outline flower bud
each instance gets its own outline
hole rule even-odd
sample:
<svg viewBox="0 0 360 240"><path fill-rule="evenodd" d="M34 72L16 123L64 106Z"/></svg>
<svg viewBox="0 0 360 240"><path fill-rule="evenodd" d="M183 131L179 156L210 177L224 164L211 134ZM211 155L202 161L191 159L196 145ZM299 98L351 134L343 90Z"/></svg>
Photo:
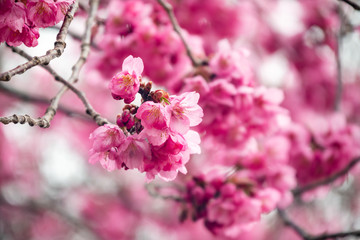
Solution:
<svg viewBox="0 0 360 240"><path fill-rule="evenodd" d="M169 101L169 95L166 91L162 90L156 90L155 92L151 92L151 96L154 102L158 103L162 103L164 100L167 104Z"/></svg>
<svg viewBox="0 0 360 240"><path fill-rule="evenodd" d="M133 117L130 117L127 123L126 122L126 126L127 130L129 130L134 126L135 122Z"/></svg>

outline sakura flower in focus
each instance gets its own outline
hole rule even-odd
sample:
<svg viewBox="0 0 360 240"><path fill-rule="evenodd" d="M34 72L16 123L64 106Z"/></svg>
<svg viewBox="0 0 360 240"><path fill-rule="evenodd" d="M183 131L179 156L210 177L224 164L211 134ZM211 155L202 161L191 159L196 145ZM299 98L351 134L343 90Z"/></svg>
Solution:
<svg viewBox="0 0 360 240"><path fill-rule="evenodd" d="M139 91L141 76L144 68L143 61L139 58L135 58L131 55L124 60L122 67L122 71L116 74L112 79L109 85L109 89L110 89L114 99L124 99L125 103L131 103L135 98L136 93Z"/></svg>
<svg viewBox="0 0 360 240"><path fill-rule="evenodd" d="M99 160L103 167L109 171L115 170L116 166L116 161L117 149L125 140L125 135L118 126L112 125L106 125L99 127L90 135L90 139L92 142L92 147L90 150L90 156L89 163L95 163Z"/></svg>
<svg viewBox="0 0 360 240"><path fill-rule="evenodd" d="M23 27L26 21L26 16L25 7L23 3L22 2L18 2L16 3L10 0L4 0L0 2L0 28L7 27L11 29L12 31L16 32L16 31L21 33Z"/></svg>
<svg viewBox="0 0 360 240"><path fill-rule="evenodd" d="M40 36L38 30L40 28L44 28L52 26L63 20L68 8L75 0L63 0L59 1L47 0L35 0L23 1L5 0L0 2L0 42L5 42L11 46L18 46L22 43L29 47L34 47L38 44L37 40Z"/></svg>
<svg viewBox="0 0 360 240"><path fill-rule="evenodd" d="M160 89L151 92L152 82L140 84L141 76L144 67L141 59L130 56L124 60L122 71L113 77L109 85L112 94L115 99L124 99L126 104L133 101L136 93L140 92L142 99L141 105L129 104L125 105L122 113L117 115L116 120L117 126L106 125L95 130L90 137L93 142L90 161L92 163L100 161L104 168L110 171L116 168L121 169L136 169L141 172L145 172L147 181L151 181L157 176L166 181L174 180L179 172L186 174L187 170L185 164L190 160L190 154L200 154L201 150L199 145L201 141L200 135L189 127L200 125L203 115L203 110L198 104L200 96L197 92L186 92L178 96L174 95L170 96L167 91Z"/></svg>
<svg viewBox="0 0 360 240"><path fill-rule="evenodd" d="M179 171L185 174L187 171L185 165L189 159L189 153L187 143L183 136L177 133L171 133L165 143L160 146L152 146L152 161L147 163L145 169L147 172L147 179L152 180L156 174L159 174L159 177L166 181L174 180L177 175L178 171Z"/></svg>
<svg viewBox="0 0 360 240"><path fill-rule="evenodd" d="M14 2L10 0L0 1L0 42L7 42L11 46L18 46L22 43L29 47L36 46L37 44L37 38L39 37L38 28L29 26L30 23L28 22L26 14L26 8L22 2Z"/></svg>
<svg viewBox="0 0 360 240"><path fill-rule="evenodd" d="M57 7L55 2L51 0L47 0L33 1L33 0L27 2L28 14L28 18L33 22L39 27L47 27L52 26L56 24Z"/></svg>
<svg viewBox="0 0 360 240"><path fill-rule="evenodd" d="M186 92L179 96L171 96L170 99L171 118L170 123L170 128L174 131L184 134L188 131L190 126L195 126L199 124L202 120L203 114L202 108L198 104L200 96L197 92Z"/></svg>
<svg viewBox="0 0 360 240"><path fill-rule="evenodd" d="M136 117L141 120L141 123L144 127L144 133L148 138L150 143L157 146L163 144L167 140L169 133L168 134L169 129L170 119L171 116L168 108L167 108L161 103L156 103L148 101L142 104L139 108L137 112Z"/></svg>
<svg viewBox="0 0 360 240"><path fill-rule="evenodd" d="M119 148L119 160L124 163L127 168L132 169L136 168L141 172L145 171L144 170L144 158L148 160L151 160L151 152L149 143L145 139L140 136L136 134L133 135L129 136L128 136L125 141Z"/></svg>

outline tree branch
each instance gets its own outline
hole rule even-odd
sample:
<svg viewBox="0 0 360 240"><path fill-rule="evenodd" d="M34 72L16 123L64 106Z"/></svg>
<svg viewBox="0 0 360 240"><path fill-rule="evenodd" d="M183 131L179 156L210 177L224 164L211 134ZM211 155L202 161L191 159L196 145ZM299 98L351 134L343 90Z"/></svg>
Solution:
<svg viewBox="0 0 360 240"><path fill-rule="evenodd" d="M71 90L77 95L84 105L86 109L86 113L99 125L103 125L109 123L109 121L101 116L94 110L92 106L87 99L84 93L76 88L69 82L64 79L58 74L48 65L42 65L42 67L48 71L52 75L53 75L55 80L60 82L66 86L62 88L57 95L58 99L54 106L54 98L50 101L52 105L49 106L45 114L42 118L46 121L44 122L37 119L31 118L30 116L26 115L14 115L6 118L0 119L0 122L7 124L12 122L16 124L19 123L24 124L22 123L28 122L31 127L35 125L41 127L46 128L50 126L50 122L55 115L56 111L59 107L58 101L60 100L61 95L60 97L59 93L63 94L65 88ZM16 47L12 47L8 46L12 49L12 51L22 56L27 59L32 59L32 57L22 50ZM53 115L47 116L49 113L50 110L50 114L54 113Z"/></svg>
<svg viewBox="0 0 360 240"><path fill-rule="evenodd" d="M356 231L341 232L330 234L325 234L317 236L314 236L310 239L313 240L320 240L333 239L342 238L350 236L355 236L360 237L360 230L354 230Z"/></svg>
<svg viewBox="0 0 360 240"><path fill-rule="evenodd" d="M356 10L360 10L360 2L357 0L358 1L352 0L338 0L343 2L346 3L352 7Z"/></svg>
<svg viewBox="0 0 360 240"><path fill-rule="evenodd" d="M343 89L342 72L342 67L341 60L340 56L341 52L342 39L344 34L344 14L341 8L341 6L338 6L338 13L340 21L340 27L338 33L336 37L337 41L336 52L335 52L337 71L337 82L336 91L335 102L334 107L335 111L339 111L342 98Z"/></svg>
<svg viewBox="0 0 360 240"><path fill-rule="evenodd" d="M79 34L73 31L72 32L69 28L68 32L68 36L70 36L74 39L80 41L82 40L82 36ZM100 50L100 47L96 44L93 42L91 42L91 47L92 47L97 50ZM58 29L58 30L61 28L55 25L49 28Z"/></svg>
<svg viewBox="0 0 360 240"><path fill-rule="evenodd" d="M98 125L103 125L109 122L100 116L91 106L89 102L87 101L84 93L70 86L78 81L78 77L81 69L85 62L90 51L91 33L92 26L94 25L96 13L99 5L99 0L90 0L90 11L86 23L86 27L85 32L82 39L81 49L81 53L79 59L72 68L72 75L67 82L71 84L64 84L65 86L62 87L55 97L51 100L51 104L48 108L43 118L47 119L51 121L55 115L58 107L59 102L64 93L69 89L70 89L77 94L84 104L86 108L86 113L92 117Z"/></svg>
<svg viewBox="0 0 360 240"><path fill-rule="evenodd" d="M360 162L360 157L356 157L358 158L354 158L345 168L334 174L324 179L317 181L314 182L299 188L294 189L292 192L294 196L298 196L304 193L304 192L312 190L320 186L329 184L333 182L337 179L345 175L359 162Z"/></svg>
<svg viewBox="0 0 360 240"><path fill-rule="evenodd" d="M310 235L304 230L289 219L289 218L283 209L278 208L277 210L278 214L284 223L286 227L287 226L291 228L300 236L305 240L310 240L312 239Z"/></svg>
<svg viewBox="0 0 360 240"><path fill-rule="evenodd" d="M163 195L159 193L158 189L160 188L159 186L155 186L150 184L146 184L145 186L147 191L148 191L149 195L155 198L160 198L166 200L172 200L176 202L185 202L185 201L182 197L170 195Z"/></svg>
<svg viewBox="0 0 360 240"><path fill-rule="evenodd" d="M204 63L194 58L190 48L181 32L181 28L178 23L173 11L173 7L165 0L157 0L160 5L161 5L168 15L174 30L179 36L186 50L186 52L191 61L193 66L196 67L203 65Z"/></svg>
<svg viewBox="0 0 360 240"><path fill-rule="evenodd" d="M80 91L71 84L75 83L78 79L79 74L81 69L85 62L90 51L91 32L99 2L98 0L92 0L90 3L90 12L86 22L86 29L82 40L80 57L72 69L72 74L69 80L67 81L57 74L53 69L48 66L42 66L47 70L54 76L56 80L64 84L64 85L52 100L50 105L47 109L43 117L35 119L27 115L14 115L7 117L0 118L0 122L6 124L11 123L20 123L22 124L26 122L31 126L36 125L40 127L46 128L50 126L50 122L54 117L59 106L59 102L64 93L69 89L71 90L78 96L85 106L87 114L91 116L98 125L103 125L109 123L106 119L101 117L100 114L95 111L89 102L86 98L84 93ZM12 48L14 52L16 52L22 56L29 59L31 57L23 51L16 48Z"/></svg>
<svg viewBox="0 0 360 240"><path fill-rule="evenodd" d="M8 87L2 84L0 84L0 92L2 92L11 97L13 97L21 100L25 102L30 102L40 104L44 104L48 105L50 103L50 99L39 96L37 96L31 95L21 91L11 88ZM77 117L80 119L87 121L91 121L91 118L87 115L82 112L68 108L68 107L60 105L58 109L61 112L71 117Z"/></svg>
<svg viewBox="0 0 360 240"><path fill-rule="evenodd" d="M54 48L48 51L45 55L38 57L34 57L28 62L18 66L13 69L1 74L0 77L0 81L9 81L14 75L21 74L25 72L31 68L37 65L47 65L52 60L57 57L61 56L66 46L65 40L67 35L69 25L73 19L74 15L78 8L78 1L76 0L70 7L64 19L63 23L57 36L56 40L54 44Z"/></svg>
<svg viewBox="0 0 360 240"><path fill-rule="evenodd" d="M46 119L40 118L34 118L26 114L25 115L21 115L13 114L12 116L4 117L0 117L0 122L6 125L7 124L11 123L18 124L18 123L22 124L27 123L30 125L28 126L38 126L42 128L46 128L50 126L50 124Z"/></svg>
<svg viewBox="0 0 360 240"><path fill-rule="evenodd" d="M341 238L349 236L355 236L359 237L360 235L360 230L356 230L352 231L342 232L327 234L315 235L311 235L292 221L287 215L283 209L277 209L278 214L286 226L290 227L291 228L304 240L319 240L334 239Z"/></svg>
<svg viewBox="0 0 360 240"><path fill-rule="evenodd" d="M82 219L74 216L63 209L65 208L61 207L61 201L49 198L45 200L39 201L30 200L23 204L14 206L6 201L0 193L0 206L5 206L7 209L12 207L15 209L39 215L37 214L48 211L55 214L75 230L75 232L81 230L85 233L87 238L90 237L90 239L95 240L99 239L99 238L92 228Z"/></svg>

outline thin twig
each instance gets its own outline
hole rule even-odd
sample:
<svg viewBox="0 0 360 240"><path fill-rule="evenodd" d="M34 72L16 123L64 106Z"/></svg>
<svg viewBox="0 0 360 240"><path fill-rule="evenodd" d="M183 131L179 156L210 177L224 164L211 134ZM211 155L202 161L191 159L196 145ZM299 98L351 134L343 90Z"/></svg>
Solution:
<svg viewBox="0 0 360 240"><path fill-rule="evenodd" d="M90 10L88 6L84 3L82 2L84 1L79 1L79 5L80 9L88 13ZM95 16L95 20L98 25L104 25L106 23L106 19L105 19Z"/></svg>
<svg viewBox="0 0 360 240"><path fill-rule="evenodd" d="M303 229L292 221L287 215L283 209L277 209L278 214L286 226L290 227L291 228L304 240L319 240L334 239L341 238L349 236L355 236L359 237L360 235L360 230L348 231L333 233L327 234L327 233L319 235L312 235L308 233Z"/></svg>
<svg viewBox="0 0 360 240"><path fill-rule="evenodd" d="M0 81L9 81L14 75L21 74L25 72L31 68L37 65L47 65L52 60L57 57L61 56L66 46L65 40L67 35L69 25L73 19L74 15L78 8L78 1L76 0L70 7L68 11L65 16L63 23L58 34L57 35L56 40L54 44L54 48L48 51L45 55L38 57L34 57L26 63L20 65L13 69L1 74L0 77Z"/></svg>
<svg viewBox="0 0 360 240"><path fill-rule="evenodd" d="M185 201L182 197L171 195L162 195L155 189L159 188L150 184L146 184L146 190L148 191L149 195L156 198L160 198L166 200L171 200L177 202L185 202Z"/></svg>
<svg viewBox="0 0 360 240"><path fill-rule="evenodd" d="M54 76L55 80L60 82L64 85L68 87L68 88L73 90L76 92L78 91L72 84L68 82L59 75L48 65L42 65L40 66L47 70L50 74ZM13 52L18 54L23 57L31 61L32 57L24 51L18 48L19 47L14 47L7 45L8 47L12 49Z"/></svg>
<svg viewBox="0 0 360 240"><path fill-rule="evenodd" d="M80 41L82 40L82 36L79 34L73 31L72 32L69 28L68 32L68 36L70 36L74 39ZM100 50L100 47L96 44L93 42L91 42L91 47L97 50ZM60 29L60 27L55 25L51 27L48 28L59 29Z"/></svg>
<svg viewBox="0 0 360 240"><path fill-rule="evenodd" d="M339 111L342 98L343 89L342 74L342 67L341 60L340 56L341 52L342 39L344 34L344 23L343 18L344 20L344 14L342 10L340 4L338 7L338 13L340 21L340 27L338 33L336 37L337 38L336 55L337 76L337 80L336 93L334 107L335 111Z"/></svg>
<svg viewBox="0 0 360 240"><path fill-rule="evenodd" d="M50 125L48 121L45 119L38 117L40 118L34 118L26 114L25 115L15 114L11 115L13 116L4 117L0 117L0 122L6 125L7 124L11 123L18 124L18 123L23 124L28 123L30 127L31 126L38 126L42 128L46 128Z"/></svg>
<svg viewBox="0 0 360 240"><path fill-rule="evenodd" d="M94 110L92 106L87 99L84 93L73 86L73 84L69 82L64 79L54 70L48 65L42 65L43 68L47 70L50 74L54 76L55 80L61 82L66 88L71 90L77 95L84 105L86 109L86 113L99 125L103 125L109 123L109 121L101 116ZM7 124L11 122L15 123L19 123L24 124L22 123L28 122L30 126L34 126L34 125L46 128L50 126L50 122L55 115L56 111L59 107L57 102L54 106L54 98L52 98L50 107L47 110L44 116L42 118L47 122L43 123L40 119L36 125L36 119L32 118L29 116L25 117L25 116L21 117L21 115L14 115L10 117L2 119L1 123ZM22 50L16 47L12 47L8 46L12 49L12 51L22 56L27 59L31 59L32 57ZM58 100L59 102L60 98L59 93L63 94L65 88L62 88L57 95L59 97ZM54 113L54 115L46 116L50 113ZM19 117L21 120L23 121L19 121Z"/></svg>
<svg viewBox="0 0 360 240"><path fill-rule="evenodd" d="M91 240L95 240L99 239L99 238L92 228L87 223L87 222L80 218L76 217L65 211L63 207L60 207L62 201L57 200L49 198L45 199L46 200L38 201L30 200L21 205L14 206L5 200L3 196L0 193L0 206L5 206L8 208L12 208L26 212L38 215L44 212L48 211L54 213L59 217L66 223L70 225L75 231L82 230L86 234L87 240L89 236Z"/></svg>
<svg viewBox="0 0 360 240"><path fill-rule="evenodd" d="M350 236L353 236L360 237L360 230L354 230L356 231L341 232L329 234L325 234L317 236L314 236L310 239L313 240L320 240L333 239L342 238Z"/></svg>
<svg viewBox="0 0 360 240"><path fill-rule="evenodd" d="M294 189L292 192L294 196L298 196L304 193L304 192L312 190L320 186L329 184L333 182L339 178L345 175L359 162L360 162L360 157L356 157L358 158L355 158L343 169L326 178L312 183L299 188Z"/></svg>
<svg viewBox="0 0 360 240"><path fill-rule="evenodd" d="M194 57L191 50L184 37L181 31L182 31L181 27L180 27L176 18L174 14L172 5L167 2L165 1L167 0L157 0L160 5L161 5L168 15L174 30L179 36L186 50L186 52L191 61L193 66L196 67L203 65L203 62L196 59Z"/></svg>
<svg viewBox="0 0 360 240"><path fill-rule="evenodd" d="M88 56L90 52L91 36L92 32L92 28L95 24L96 13L99 5L99 0L90 0L90 9L88 17L86 21L86 25L85 32L82 39L81 50L81 52L80 57L76 63L72 68L72 74L69 80L69 82L77 82L80 71L82 67L85 63Z"/></svg>
<svg viewBox="0 0 360 240"><path fill-rule="evenodd" d="M81 46L81 52L80 56L78 60L72 68L72 75L67 82L71 84L65 84L51 101L51 105L48 108L43 118L48 119L51 121L55 114L60 100L64 93L69 89L76 93L86 107L86 113L92 117L98 125L103 125L108 123L108 121L100 116L100 114L95 111L87 100L84 93L76 89L71 87L74 82L75 84L78 80L79 74L82 67L86 61L90 51L91 33L92 26L94 25L96 13L99 5L99 0L90 0L90 11L86 23L85 33L84 33Z"/></svg>
<svg viewBox="0 0 360 240"><path fill-rule="evenodd" d="M360 4L359 0L357 0L357 2L354 1L356 0L339 0L346 3L352 7L356 10L360 10Z"/></svg>
<svg viewBox="0 0 360 240"><path fill-rule="evenodd" d="M11 97L14 97L23 101L24 102L28 102L40 104L47 105L50 103L50 99L40 96L31 95L13 88L11 88L2 84L0 84L0 92L2 92L7 95ZM68 108L68 107L60 105L58 109L58 111L59 111L71 117L77 117L80 119L87 121L92 121L90 117L82 112Z"/></svg>
<svg viewBox="0 0 360 240"><path fill-rule="evenodd" d="M290 227L291 228L300 236L305 240L310 240L312 239L310 235L304 230L293 222L292 222L283 209L278 208L277 210L278 214L286 226Z"/></svg>
<svg viewBox="0 0 360 240"><path fill-rule="evenodd" d="M90 12L86 22L86 27L81 46L81 52L80 57L72 69L72 74L69 80L67 82L48 66L46 68L55 78L58 81L62 82L64 85L56 95L55 97L51 99L51 104L47 109L43 117L39 119L39 123L35 122L34 124L45 128L50 126L50 122L54 117L59 106L59 102L64 93L70 88L80 99L86 107L86 113L92 117L98 125L103 125L109 122L100 116L92 107L86 98L84 93L75 88L72 84L78 80L79 73L82 67L85 62L90 50L91 33L91 29L94 23L95 16L98 6L99 0L92 0L90 3ZM19 122L22 123L26 120L30 126L33 126L34 122L29 116L22 116L21 121L20 121L12 115L11 117L3 120L11 121L15 123Z"/></svg>

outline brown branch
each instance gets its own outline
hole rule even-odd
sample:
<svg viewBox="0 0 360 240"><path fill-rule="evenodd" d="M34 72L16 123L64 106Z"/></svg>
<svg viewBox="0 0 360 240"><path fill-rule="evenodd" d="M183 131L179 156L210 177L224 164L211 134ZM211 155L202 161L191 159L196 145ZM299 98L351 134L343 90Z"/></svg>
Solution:
<svg viewBox="0 0 360 240"><path fill-rule="evenodd" d="M40 118L34 118L26 114L24 115L20 115L14 114L14 115L6 117L0 117L0 122L6 125L7 124L12 123L16 124L20 123L21 124L28 123L30 127L31 126L38 126L42 128L46 128L50 126L50 124L46 119Z"/></svg>
<svg viewBox="0 0 360 240"><path fill-rule="evenodd" d="M54 48L48 51L45 55L38 57L34 57L28 62L18 66L13 69L1 74L0 77L0 81L9 81L14 75L21 74L25 72L31 68L37 65L47 65L52 60L57 57L61 56L66 46L65 40L67 35L69 25L73 19L74 15L78 8L78 1L76 0L70 7L68 11L65 16L63 23L59 32L57 35L56 40L54 44Z"/></svg>
<svg viewBox="0 0 360 240"><path fill-rule="evenodd" d="M356 10L360 10L360 4L359 0L355 1L356 0L339 0L341 1L345 3L346 3L352 7Z"/></svg>
<svg viewBox="0 0 360 240"><path fill-rule="evenodd" d="M341 8L341 6L338 6L338 13L340 20L340 28L338 33L336 37L337 41L336 51L335 54L336 60L337 74L337 78L336 93L334 107L335 111L339 111L342 98L343 89L342 72L342 67L341 60L340 56L341 52L342 39L344 34L343 32L344 24L344 14Z"/></svg>
<svg viewBox="0 0 360 240"><path fill-rule="evenodd" d="M174 30L179 36L186 50L186 52L191 61L193 66L196 67L200 66L205 64L207 62L203 62L196 59L194 57L189 46L186 41L181 31L182 31L180 26L174 14L172 5L167 2L165 1L167 0L157 0L160 5L161 5L168 15Z"/></svg>
<svg viewBox="0 0 360 240"><path fill-rule="evenodd" d="M300 236L305 240L310 240L312 239L310 235L304 230L293 222L292 222L283 209L278 208L277 210L278 214L284 223L286 227L287 226L291 228Z"/></svg>
<svg viewBox="0 0 360 240"><path fill-rule="evenodd" d="M314 182L299 188L294 189L292 192L294 196L298 196L304 193L305 192L312 190L320 186L329 184L333 182L339 178L345 175L359 162L360 162L360 157L356 157L358 158L355 158L343 169L324 179L317 181Z"/></svg>
<svg viewBox="0 0 360 240"><path fill-rule="evenodd" d="M81 1L79 1L79 5L80 9L86 12L89 12L90 10L88 6ZM105 19L95 16L95 20L98 25L104 25L106 23L106 19Z"/></svg>
<svg viewBox="0 0 360 240"><path fill-rule="evenodd" d="M69 28L68 32L68 36L70 36L74 39L78 41L81 41L82 40L82 36L79 34L73 31L72 32ZM100 47L96 44L93 42L91 42L91 47L97 50L100 50ZM58 29L59 31L60 27L55 25L51 27L48 28Z"/></svg>
<svg viewBox="0 0 360 240"><path fill-rule="evenodd" d="M33 214L38 215L42 213L47 211L51 212L55 214L76 231L82 230L86 235L86 239L90 239L95 240L99 239L98 235L94 231L90 225L83 219L74 216L62 207L62 201L55 199L49 198L43 199L40 201L31 200L27 201L23 204L19 205L13 205L5 200L3 196L0 193L0 206L4 206L7 208L14 208L15 210L19 210Z"/></svg>
<svg viewBox="0 0 360 240"><path fill-rule="evenodd" d="M2 92L7 95L21 100L25 102L29 102L39 104L47 105L50 103L50 99L44 97L31 95L21 91L6 86L2 84L0 84L0 92ZM87 115L82 112L68 108L68 107L60 105L58 109L61 112L68 116L72 117L76 117L83 120L87 121L91 121L91 118Z"/></svg>
<svg viewBox="0 0 360 240"><path fill-rule="evenodd" d="M304 240L319 240L334 239L346 237L351 236L355 236L359 237L360 235L360 230L348 231L340 232L336 233L316 235L312 235L308 233L303 229L292 221L287 215L283 209L277 209L278 214L286 226L290 227L291 228Z"/></svg>
<svg viewBox="0 0 360 240"><path fill-rule="evenodd" d="M341 232L329 234L325 234L317 236L314 236L310 239L313 240L320 240L333 239L342 238L350 236L355 236L360 237L360 230L354 230L356 231Z"/></svg>
<svg viewBox="0 0 360 240"><path fill-rule="evenodd" d="M39 126L45 128L50 127L50 122L54 116L56 112L59 107L58 103L63 93L68 89L72 91L77 95L84 105L86 109L86 113L99 125L103 125L109 123L109 121L98 114L93 108L87 99L84 93L79 90L75 87L69 82L64 79L58 74L48 65L42 65L42 67L46 69L50 74L54 76L55 80L61 82L65 86L57 93L56 97L51 100L51 104L46 111L45 115L41 118L36 119L31 117L27 115L15 115L5 118L1 118L0 121L5 124L11 123L11 122L16 124L18 123L22 124L28 122L30 126ZM27 59L31 59L32 57L22 50L16 47L12 47L8 46L12 49L12 51L22 56ZM45 121L41 121L42 118ZM72 79L77 79L76 77ZM74 74L71 76L74 77Z"/></svg>
<svg viewBox="0 0 360 240"><path fill-rule="evenodd" d="M88 17L86 21L86 28L82 40L81 48L81 52L80 56L78 60L72 68L72 74L67 83L69 83L64 85L57 94L51 101L51 105L48 108L43 118L48 119L51 121L56 113L60 99L67 90L70 89L81 99L86 108L86 113L92 117L98 125L103 125L109 122L100 116L92 107L86 98L84 93L78 90L71 85L72 84L77 82L80 71L86 60L88 56L90 51L91 33L92 25L93 27L95 21L95 17L99 4L99 0L90 0L90 11Z"/></svg>
<svg viewBox="0 0 360 240"><path fill-rule="evenodd" d="M159 186L157 187L151 184L146 184L146 190L148 191L149 195L155 198L160 198L164 200L171 200L177 202L185 202L185 198L184 200L182 197L170 195L163 195L158 192Z"/></svg>
<svg viewBox="0 0 360 240"><path fill-rule="evenodd" d="M42 65L40 66L47 70L50 74L54 76L55 80L60 82L66 86L70 89L76 92L78 91L73 85L64 79L59 75L48 65ZM18 54L23 57L29 60L33 59L31 56L24 51L16 47L14 47L7 45L8 47L12 49L13 52Z"/></svg>
<svg viewBox="0 0 360 240"><path fill-rule="evenodd" d="M72 74L69 80L69 82L73 82L71 81L77 82L80 71L82 67L85 63L90 51L91 40L92 28L95 24L96 13L99 5L99 0L90 0L90 9L88 17L86 21L86 28L82 40L80 57L72 69Z"/></svg>
<svg viewBox="0 0 360 240"><path fill-rule="evenodd" d="M100 114L95 111L85 96L85 94L77 89L72 84L76 82L78 78L80 71L85 62L90 51L91 31L93 24L99 1L97 0L92 0L90 4L90 13L87 19L86 24L86 29L83 38L81 46L81 52L80 57L72 69L72 74L69 80L67 81L57 74L53 69L48 66L43 66L46 70L50 72L55 78L55 80L60 82L64 85L52 100L50 105L47 109L43 117L35 119L27 115L12 115L14 116L0 118L0 122L5 124L12 123L22 123L28 122L30 126L34 126L34 125L45 128L48 128L52 119L53 119L59 106L59 102L64 93L69 89L73 91L80 99L84 105L86 109L86 113L99 125L103 125L109 123L106 119L100 116ZM12 46L12 50L22 56L28 59L32 57L23 51Z"/></svg>

